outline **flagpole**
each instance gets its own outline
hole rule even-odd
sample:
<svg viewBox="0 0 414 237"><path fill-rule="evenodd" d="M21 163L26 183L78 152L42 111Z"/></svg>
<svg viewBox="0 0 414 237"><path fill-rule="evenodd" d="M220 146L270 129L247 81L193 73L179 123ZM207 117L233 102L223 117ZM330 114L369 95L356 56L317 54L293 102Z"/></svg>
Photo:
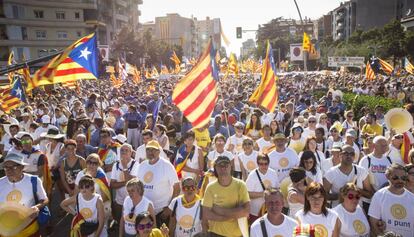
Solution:
<svg viewBox="0 0 414 237"><path fill-rule="evenodd" d="M302 36L304 32L305 34L305 26L303 22L300 10L296 1L297 0L294 0L294 2L296 6L300 19L302 26L302 32L303 30L302 34ZM303 44L302 46L303 57L304 63L304 70L306 73L307 69L307 52L305 51L303 51Z"/></svg>

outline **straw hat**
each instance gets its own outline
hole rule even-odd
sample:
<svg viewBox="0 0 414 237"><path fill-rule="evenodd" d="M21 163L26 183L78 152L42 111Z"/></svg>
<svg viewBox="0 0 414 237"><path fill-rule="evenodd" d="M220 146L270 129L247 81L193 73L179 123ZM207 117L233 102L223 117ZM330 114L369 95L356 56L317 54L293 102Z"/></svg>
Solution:
<svg viewBox="0 0 414 237"><path fill-rule="evenodd" d="M0 204L0 236L14 236L23 230L32 220L29 216L33 213L33 209L23 206L16 202L4 202Z"/></svg>

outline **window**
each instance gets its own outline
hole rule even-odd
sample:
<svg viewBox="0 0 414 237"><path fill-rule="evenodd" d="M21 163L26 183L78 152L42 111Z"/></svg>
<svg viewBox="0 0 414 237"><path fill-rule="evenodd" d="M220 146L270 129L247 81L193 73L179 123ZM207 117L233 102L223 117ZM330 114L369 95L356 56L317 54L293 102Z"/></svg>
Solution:
<svg viewBox="0 0 414 237"><path fill-rule="evenodd" d="M82 32L80 31L75 32L77 33L77 37L81 37L82 36Z"/></svg>
<svg viewBox="0 0 414 237"><path fill-rule="evenodd" d="M24 7L20 6L13 5L12 7L13 17L13 18L17 19L18 18L23 18L24 16Z"/></svg>
<svg viewBox="0 0 414 237"><path fill-rule="evenodd" d="M67 32L65 31L58 31L57 34L57 38L60 39L67 39Z"/></svg>
<svg viewBox="0 0 414 237"><path fill-rule="evenodd" d="M80 18L80 13L79 12L75 12L75 18L78 19Z"/></svg>
<svg viewBox="0 0 414 237"><path fill-rule="evenodd" d="M28 39L27 34L27 28L26 27L22 27L21 30L22 34L22 38L23 40L27 40Z"/></svg>
<svg viewBox="0 0 414 237"><path fill-rule="evenodd" d="M56 18L59 19L65 19L65 12L56 12Z"/></svg>
<svg viewBox="0 0 414 237"><path fill-rule="evenodd" d="M39 39L46 39L46 31L44 30L37 30L36 33L36 38Z"/></svg>
<svg viewBox="0 0 414 237"><path fill-rule="evenodd" d="M34 10L34 14L35 18L44 18L44 12L41 10Z"/></svg>

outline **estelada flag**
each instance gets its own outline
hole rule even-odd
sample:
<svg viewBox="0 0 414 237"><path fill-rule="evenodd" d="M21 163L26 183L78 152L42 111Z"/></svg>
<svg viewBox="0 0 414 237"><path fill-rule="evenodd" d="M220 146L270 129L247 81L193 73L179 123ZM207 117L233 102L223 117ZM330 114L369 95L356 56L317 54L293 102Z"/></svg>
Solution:
<svg viewBox="0 0 414 237"><path fill-rule="evenodd" d="M63 83L69 81L75 81L81 79L96 79L99 77L98 70L98 55L96 35L95 34L91 34L80 39L65 49L62 53L55 57L48 63L38 70L33 77L33 86L38 87L44 85L59 83Z"/></svg>

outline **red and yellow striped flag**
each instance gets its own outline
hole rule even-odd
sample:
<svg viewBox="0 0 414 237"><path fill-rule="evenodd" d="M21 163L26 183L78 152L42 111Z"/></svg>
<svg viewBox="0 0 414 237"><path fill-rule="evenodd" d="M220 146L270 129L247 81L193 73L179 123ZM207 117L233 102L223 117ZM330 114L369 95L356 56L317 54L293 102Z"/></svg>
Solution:
<svg viewBox="0 0 414 237"><path fill-rule="evenodd" d="M303 51L305 51L310 52L312 47L312 45L310 39L310 38L306 32L304 32L303 35L303 45L302 43Z"/></svg>
<svg viewBox="0 0 414 237"><path fill-rule="evenodd" d="M218 98L216 81L218 80L218 67L215 61L215 52L211 40L210 40L206 49L196 65L192 68L190 72L179 81L173 91L172 98L175 105L182 111L184 115L192 124L193 128L199 128L205 126L209 121Z"/></svg>
<svg viewBox="0 0 414 237"><path fill-rule="evenodd" d="M365 78L368 80L374 80L376 77L375 73L372 69L369 61L367 61L365 74Z"/></svg>
<svg viewBox="0 0 414 237"><path fill-rule="evenodd" d="M404 59L404 68L408 73L413 74L414 74L414 67L409 61L407 57Z"/></svg>
<svg viewBox="0 0 414 237"><path fill-rule="evenodd" d="M91 34L80 39L65 49L62 53L55 57L48 63L38 70L33 77L33 81L34 87L51 84L82 79L97 79L97 62L98 64L97 53L96 38L95 34Z"/></svg>
<svg viewBox="0 0 414 237"><path fill-rule="evenodd" d="M403 142L401 148L401 155L402 159L405 164L409 164L410 162L409 153L411 148L411 144L410 139L406 131L404 134L403 132Z"/></svg>
<svg viewBox="0 0 414 237"><path fill-rule="evenodd" d="M278 98L277 83L278 79L276 73L276 69L273 56L272 48L268 40L267 44L267 48L266 57L263 63L262 76L261 81L258 87L254 92L248 101L255 103L257 106L261 106L265 108L270 112L273 112L278 102Z"/></svg>
<svg viewBox="0 0 414 237"><path fill-rule="evenodd" d="M229 58L228 67L228 72L233 73L238 77L239 71L239 69L236 57L235 56L233 53L231 53Z"/></svg>
<svg viewBox="0 0 414 237"><path fill-rule="evenodd" d="M22 103L20 99L16 97L11 95L11 91L12 87L11 85L6 85L8 86L4 86L0 87L0 109L6 113L8 113L7 114L11 112L11 110L18 108L21 104Z"/></svg>
<svg viewBox="0 0 414 237"><path fill-rule="evenodd" d="M387 62L379 58L378 59L381 66L381 68L386 74L390 75L394 70L393 66L392 66Z"/></svg>

